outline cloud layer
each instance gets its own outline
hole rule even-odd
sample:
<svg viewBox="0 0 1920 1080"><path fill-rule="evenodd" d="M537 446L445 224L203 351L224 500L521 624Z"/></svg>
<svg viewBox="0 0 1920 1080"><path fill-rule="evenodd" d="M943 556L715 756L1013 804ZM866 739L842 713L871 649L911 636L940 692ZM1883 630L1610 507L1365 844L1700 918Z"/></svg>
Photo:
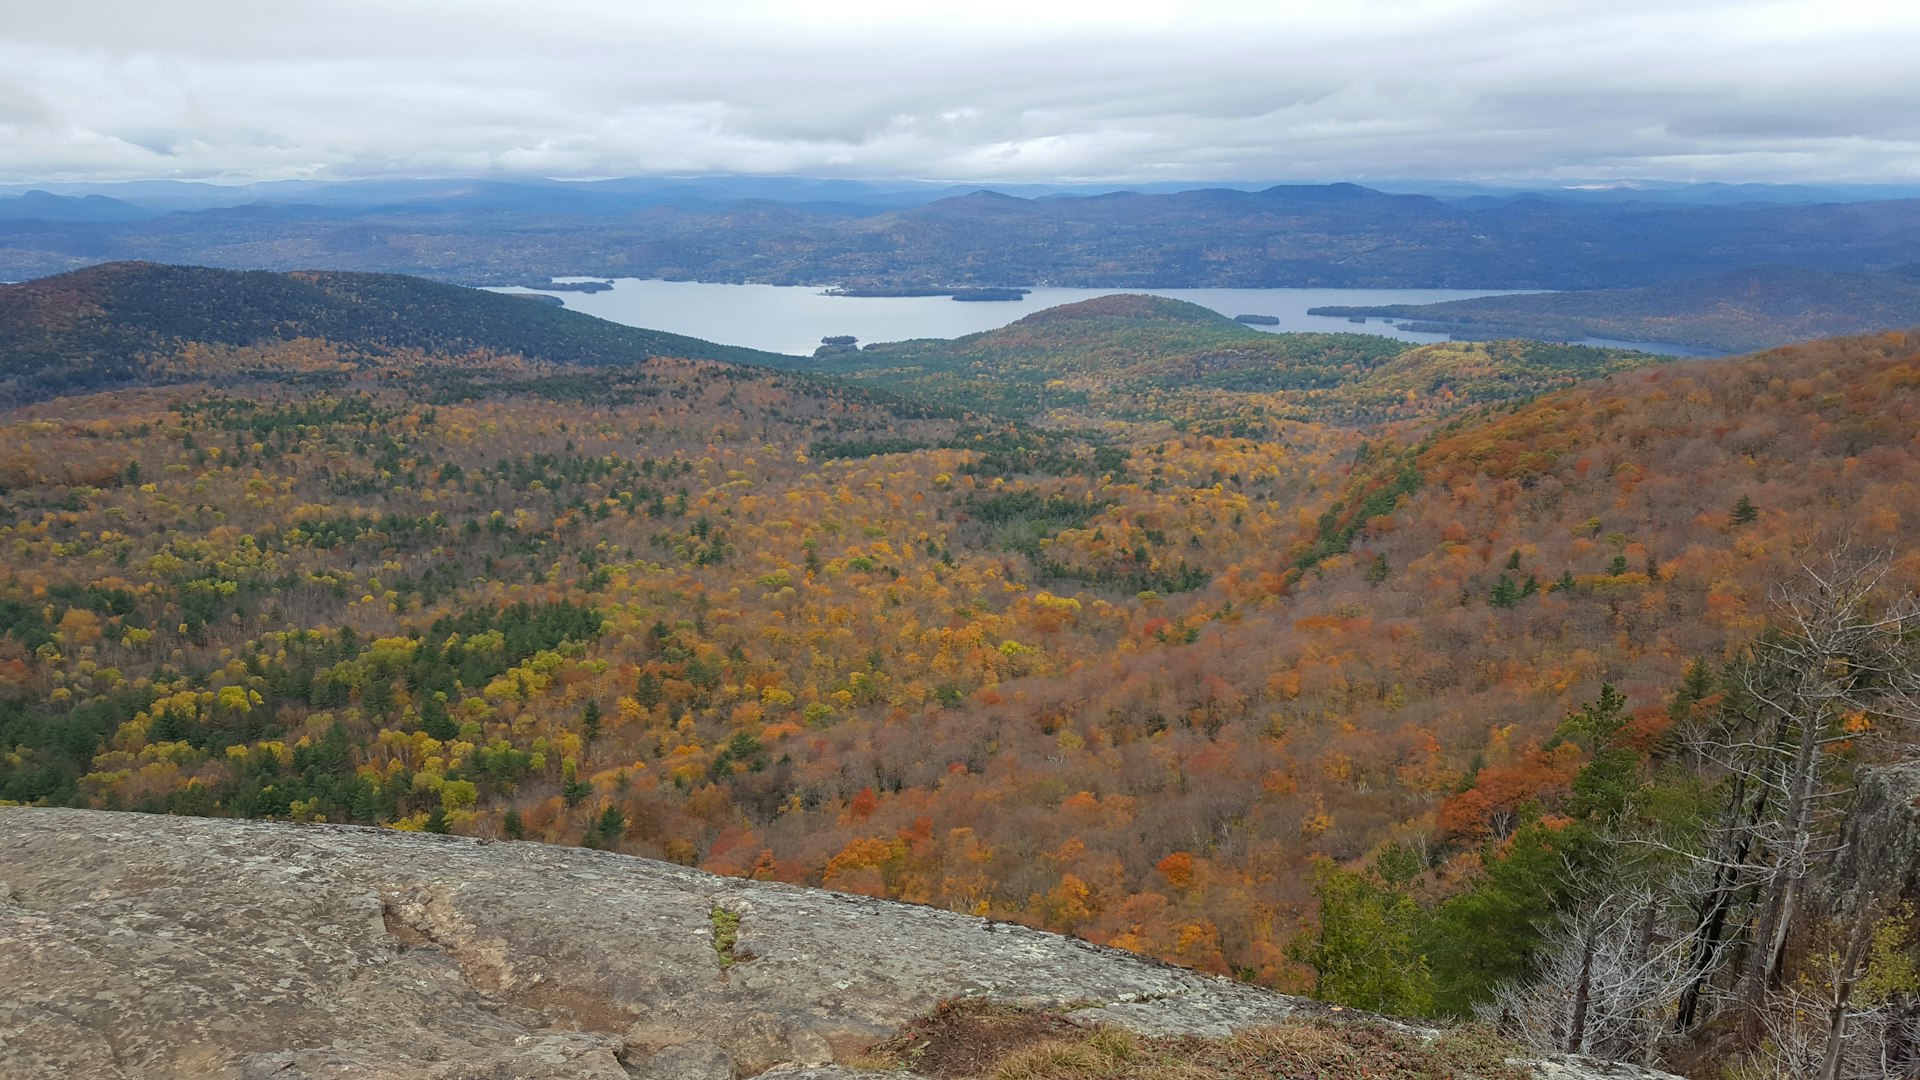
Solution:
<svg viewBox="0 0 1920 1080"><path fill-rule="evenodd" d="M818 0L667 5L659 0L580 0L545 6L520 0L80 0L12 6L0 37L0 183L111 179L753 173L978 180L1101 180L1647 177L1770 181L1920 181L1920 5L1869 0L1389 0L1244 3Z"/></svg>

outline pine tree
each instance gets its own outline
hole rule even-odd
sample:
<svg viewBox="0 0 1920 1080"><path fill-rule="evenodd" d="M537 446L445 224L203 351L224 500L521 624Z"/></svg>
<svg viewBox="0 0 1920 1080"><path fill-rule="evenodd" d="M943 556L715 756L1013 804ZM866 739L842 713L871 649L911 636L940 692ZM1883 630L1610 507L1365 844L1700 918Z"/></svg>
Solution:
<svg viewBox="0 0 1920 1080"><path fill-rule="evenodd" d="M589 700L586 704L582 714L582 724L583 736L586 742L591 743L599 738L602 714L599 704L594 700Z"/></svg>
<svg viewBox="0 0 1920 1080"><path fill-rule="evenodd" d="M642 706L650 709L658 705L662 699L662 682L653 672L646 672L639 677L633 697L635 701Z"/></svg>
<svg viewBox="0 0 1920 1080"><path fill-rule="evenodd" d="M358 821L374 822L381 819L382 806L379 792L372 784L362 781L357 787L351 806L350 813L353 820Z"/></svg>
<svg viewBox="0 0 1920 1080"><path fill-rule="evenodd" d="M1737 525L1744 525L1754 522L1759 517L1759 511L1748 496L1743 494L1732 513L1732 522Z"/></svg>
<svg viewBox="0 0 1920 1080"><path fill-rule="evenodd" d="M1470 1016L1474 1003L1487 1000L1498 985L1525 977L1532 967L1543 932L1557 910L1564 910L1573 873L1596 857L1590 831L1584 827L1554 829L1536 821L1522 825L1505 845L1482 852L1483 869L1471 887L1444 900L1413 922L1414 934L1404 949L1419 958L1431 994L1430 1011L1443 1015Z"/></svg>
<svg viewBox="0 0 1920 1080"><path fill-rule="evenodd" d="M1290 949L1294 959L1312 966L1316 974L1314 993L1320 999L1365 1009L1407 1015L1424 1015L1433 1005L1434 986L1427 960L1415 945L1422 914L1403 881L1387 880L1375 867L1361 872L1346 871L1325 858L1315 863L1314 888L1320 902L1318 934L1300 937Z"/></svg>
<svg viewBox="0 0 1920 1080"><path fill-rule="evenodd" d="M590 830L586 846L597 847L610 847L624 836L627 826L627 819L623 811L616 806L609 804L596 819Z"/></svg>
<svg viewBox="0 0 1920 1080"><path fill-rule="evenodd" d="M524 838L524 823L517 809L509 807L502 816L502 829L506 836L513 840L519 840Z"/></svg>
<svg viewBox="0 0 1920 1080"><path fill-rule="evenodd" d="M1614 744L1614 739L1631 718L1626 709L1626 698L1609 682L1602 686L1597 701L1585 704L1581 710L1566 717L1559 729L1560 736L1574 741L1589 753L1590 759L1573 780L1568 808L1571 815L1598 824L1610 824L1625 812L1629 795L1637 784L1641 758L1637 752Z"/></svg>
<svg viewBox="0 0 1920 1080"><path fill-rule="evenodd" d="M1489 602L1494 607L1506 609L1516 606L1521 596L1519 588L1509 575L1502 573L1492 590Z"/></svg>
<svg viewBox="0 0 1920 1080"><path fill-rule="evenodd" d="M443 835L450 834L451 830L446 819L445 812L441 805L437 804L431 808L423 828L425 832Z"/></svg>
<svg viewBox="0 0 1920 1080"><path fill-rule="evenodd" d="M1677 690L1669 707L1669 716L1676 722L1685 720L1690 716L1695 705L1708 698L1717 688L1715 674L1706 661L1694 660L1686 669L1681 687Z"/></svg>
<svg viewBox="0 0 1920 1080"><path fill-rule="evenodd" d="M458 727L451 719L443 702L437 696L428 698L421 704L420 729L433 738L442 742L446 742L458 737Z"/></svg>
<svg viewBox="0 0 1920 1080"><path fill-rule="evenodd" d="M190 734L188 726L184 720L170 709L163 708L153 719L148 729L147 738L148 743L155 744L187 741Z"/></svg>

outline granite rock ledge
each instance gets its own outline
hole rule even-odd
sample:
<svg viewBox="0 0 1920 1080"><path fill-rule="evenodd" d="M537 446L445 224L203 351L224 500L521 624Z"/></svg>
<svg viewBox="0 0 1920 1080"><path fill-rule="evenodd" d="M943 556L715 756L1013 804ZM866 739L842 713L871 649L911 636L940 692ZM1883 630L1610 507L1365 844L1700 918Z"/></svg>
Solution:
<svg viewBox="0 0 1920 1080"><path fill-rule="evenodd" d="M15 1080L50 1078L346 1078L717 1080L764 1075L797 1080L885 1076L837 1066L943 1000L971 995L1076 1010L1076 1015L1146 1034L1222 1034L1319 1010L1322 1006L1065 937L923 907L777 884L721 878L670 864L586 850L350 827L168 817L57 809L0 808L0 1074ZM1652 1079L1662 1074L1573 1060L1538 1063L1542 1080ZM723 957L714 933L735 916L738 932Z"/></svg>

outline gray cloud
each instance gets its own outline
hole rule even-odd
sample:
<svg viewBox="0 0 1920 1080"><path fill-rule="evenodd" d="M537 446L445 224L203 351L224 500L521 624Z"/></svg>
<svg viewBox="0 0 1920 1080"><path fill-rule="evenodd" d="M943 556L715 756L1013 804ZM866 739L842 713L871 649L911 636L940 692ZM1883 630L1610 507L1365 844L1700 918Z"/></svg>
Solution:
<svg viewBox="0 0 1920 1080"><path fill-rule="evenodd" d="M771 0L669 8L658 0L584 0L543 8L517 0L172 0L80 0L13 6L0 44L0 181L508 174L567 176L748 172L969 180L1364 179L1371 177L1656 177L1739 180L1920 180L1919 5L1871 0L1391 0L1255 3Z"/></svg>

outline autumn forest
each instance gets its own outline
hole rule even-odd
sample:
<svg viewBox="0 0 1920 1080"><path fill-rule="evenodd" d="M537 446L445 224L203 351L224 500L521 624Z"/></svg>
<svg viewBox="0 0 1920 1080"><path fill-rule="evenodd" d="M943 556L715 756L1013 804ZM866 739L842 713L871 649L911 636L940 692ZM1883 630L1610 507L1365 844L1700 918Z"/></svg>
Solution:
<svg viewBox="0 0 1920 1080"><path fill-rule="evenodd" d="M1920 1055L1913 835L1920 691L1920 336L1888 332L1700 362L1527 342L1419 346L1357 335L1267 335L1175 301L1109 296L956 342L912 342L802 362L690 341L609 339L584 318L515 298L387 277L314 295L258 280L246 317L162 318L178 279L124 266L0 290L0 728L0 801L339 823L606 848L728 874L883 896L1014 921L1363 1009L1483 1021L1543 1051L1585 1051L1710 1077L1846 1076L1870 1055Z"/></svg>

